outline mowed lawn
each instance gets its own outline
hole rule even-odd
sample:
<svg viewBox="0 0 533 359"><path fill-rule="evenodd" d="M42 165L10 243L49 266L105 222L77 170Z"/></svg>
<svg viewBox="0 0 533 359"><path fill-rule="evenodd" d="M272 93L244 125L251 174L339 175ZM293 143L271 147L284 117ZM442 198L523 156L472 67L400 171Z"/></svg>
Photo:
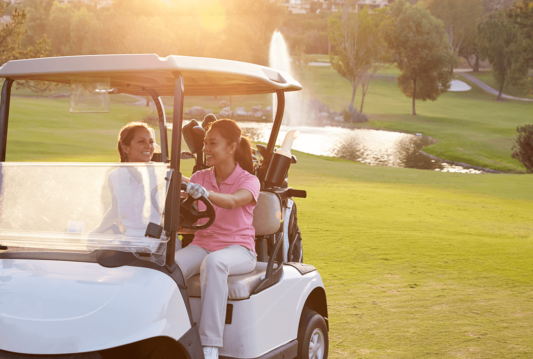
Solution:
<svg viewBox="0 0 533 359"><path fill-rule="evenodd" d="M516 160L511 158L512 146L517 134L516 126L533 123L533 103L514 101L495 102L494 96L485 92L473 84L471 91L456 93L449 92L444 94L435 101L416 101L417 116L411 116L411 100L401 93L396 83L397 69L384 69L375 77L366 96L363 111L369 115L369 122L356 125L357 126L424 134L432 137L440 142L424 149L426 152L445 159L508 172L525 172L524 166ZM349 82L336 73L332 67L308 66L298 76L304 87L304 92L308 98L315 98L329 105L331 110L340 111L348 106L351 96L351 87ZM360 89L355 101L355 107L360 108Z"/></svg>
<svg viewBox="0 0 533 359"><path fill-rule="evenodd" d="M300 226L303 237L305 262L316 266L322 275L328 295L330 327L330 358L528 358L533 356L533 210L532 175L500 174L470 175L370 166L347 161L296 153L299 162L290 169L290 186L308 191L308 199L297 199ZM110 114L68 115L68 100L14 98L12 102L7 154L8 161L117 161L116 138L119 128L128 121L140 119L148 113L147 108L113 104ZM380 79L387 84L374 87L377 95L381 90L398 91ZM192 161L182 161L183 173L190 174ZM457 107L450 101L450 108L467 107L467 102L458 101ZM472 120L470 126L481 126L482 122ZM498 146L489 141L484 143L491 149ZM502 128L501 122L493 120L497 128ZM389 124L410 124L390 120ZM392 106L401 106L398 98ZM416 121L429 121L419 116Z"/></svg>

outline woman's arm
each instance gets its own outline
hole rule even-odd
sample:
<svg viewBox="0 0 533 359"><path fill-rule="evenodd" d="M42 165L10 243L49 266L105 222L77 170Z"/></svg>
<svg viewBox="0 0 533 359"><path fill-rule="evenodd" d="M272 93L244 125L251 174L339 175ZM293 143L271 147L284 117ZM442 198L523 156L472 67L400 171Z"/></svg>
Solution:
<svg viewBox="0 0 533 359"><path fill-rule="evenodd" d="M249 190L245 189L240 189L235 192L231 194L227 194L208 191L209 195L208 199L215 205L219 207L227 209L231 209L247 205L255 200L252 194Z"/></svg>
<svg viewBox="0 0 533 359"><path fill-rule="evenodd" d="M208 190L204 187L196 183L190 182L189 181L186 192L190 195L196 200L202 196L208 197L212 204L216 205L218 207L228 209L232 209L238 207L244 206L255 201L255 199L250 189L241 188L234 192L230 194L213 192Z"/></svg>

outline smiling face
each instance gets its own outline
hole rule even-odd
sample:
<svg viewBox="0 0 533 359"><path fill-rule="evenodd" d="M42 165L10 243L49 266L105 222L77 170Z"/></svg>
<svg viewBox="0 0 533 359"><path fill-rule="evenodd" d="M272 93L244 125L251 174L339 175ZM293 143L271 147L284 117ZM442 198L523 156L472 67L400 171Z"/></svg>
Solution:
<svg viewBox="0 0 533 359"><path fill-rule="evenodd" d="M206 133L205 141L204 152L206 156L206 165L212 167L212 166L223 165L229 164L235 161L235 152L237 144L235 142L231 143L221 135L219 131L215 129L211 129Z"/></svg>
<svg viewBox="0 0 533 359"><path fill-rule="evenodd" d="M149 130L145 128L137 128L131 141L129 145L122 145L123 151L127 154L128 158L128 162L148 162L151 160L154 150L154 141Z"/></svg>

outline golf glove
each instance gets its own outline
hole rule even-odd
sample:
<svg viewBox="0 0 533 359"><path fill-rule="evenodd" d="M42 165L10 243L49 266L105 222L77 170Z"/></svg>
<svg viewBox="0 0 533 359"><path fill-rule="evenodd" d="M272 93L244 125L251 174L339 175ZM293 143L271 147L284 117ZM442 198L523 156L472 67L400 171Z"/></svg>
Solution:
<svg viewBox="0 0 533 359"><path fill-rule="evenodd" d="M195 199L197 199L203 196L208 199L209 193L207 189L200 185L195 183L189 182L187 186L186 192Z"/></svg>

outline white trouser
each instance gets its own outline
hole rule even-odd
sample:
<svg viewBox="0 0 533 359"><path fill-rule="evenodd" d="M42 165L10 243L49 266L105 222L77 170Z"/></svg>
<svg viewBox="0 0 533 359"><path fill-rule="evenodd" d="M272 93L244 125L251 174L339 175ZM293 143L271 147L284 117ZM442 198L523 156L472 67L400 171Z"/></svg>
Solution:
<svg viewBox="0 0 533 359"><path fill-rule="evenodd" d="M201 340L203 346L223 347L223 335L226 313L228 290L227 280L229 275L236 275L245 274L253 271L256 265L256 255L250 250L238 245L233 245L217 251L208 251L196 245L190 245L185 248L177 251L175 255L175 259L186 280L200 272L201 292L201 314L199 324L199 332Z"/></svg>

